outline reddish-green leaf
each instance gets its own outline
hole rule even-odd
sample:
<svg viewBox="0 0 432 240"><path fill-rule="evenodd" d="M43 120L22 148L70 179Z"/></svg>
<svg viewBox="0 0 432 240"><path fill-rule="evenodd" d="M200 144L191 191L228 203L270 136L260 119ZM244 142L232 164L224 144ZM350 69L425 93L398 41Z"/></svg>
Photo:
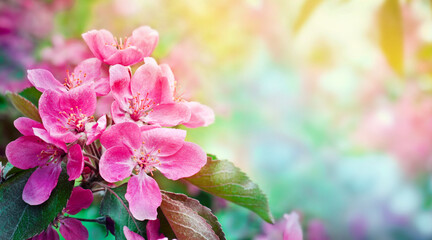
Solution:
<svg viewBox="0 0 432 240"><path fill-rule="evenodd" d="M209 155L207 163L197 174L185 179L187 181L207 192L230 201L239 205L245 207L258 214L261 218L272 224L274 220L269 208L267 199L258 186L249 179L246 174L236 167L231 162L224 160L219 160L215 157Z"/></svg>
<svg viewBox="0 0 432 240"><path fill-rule="evenodd" d="M42 122L38 110L35 105L28 100L21 96L15 93L8 93L6 94L16 109L19 111L25 116L39 122Z"/></svg>
<svg viewBox="0 0 432 240"><path fill-rule="evenodd" d="M164 191L161 192L166 195L172 199L175 200L182 202L184 205L190 208L195 211L199 215L206 220L208 224L212 227L213 231L218 235L219 239L224 240L225 240L225 235L222 230L222 228L216 216L212 213L210 209L202 205L198 200L191 198L190 198L183 194L180 194Z"/></svg>
<svg viewBox="0 0 432 240"><path fill-rule="evenodd" d="M196 239L197 240L219 240L218 235L214 231L212 227L205 218L201 217L195 210L188 206L191 202L185 203L185 201L173 199L165 192L163 192L162 197L162 203L160 207L164 215L176 236L178 240Z"/></svg>

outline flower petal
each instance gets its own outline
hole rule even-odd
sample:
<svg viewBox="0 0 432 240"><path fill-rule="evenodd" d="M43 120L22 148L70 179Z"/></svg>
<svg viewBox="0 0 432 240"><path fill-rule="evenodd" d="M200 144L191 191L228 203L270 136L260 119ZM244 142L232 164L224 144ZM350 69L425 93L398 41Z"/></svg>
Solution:
<svg viewBox="0 0 432 240"><path fill-rule="evenodd" d="M112 55L105 60L106 63L111 65L120 64L124 66L129 66L135 64L143 60L143 55L141 51L135 47L131 46L133 47L128 47L124 49L120 50L118 50Z"/></svg>
<svg viewBox="0 0 432 240"><path fill-rule="evenodd" d="M78 79L82 80L82 82L94 81L100 78L101 72L101 66L102 62L99 59L95 58L91 58L83 61L78 65L75 68L73 73L75 78Z"/></svg>
<svg viewBox="0 0 432 240"><path fill-rule="evenodd" d="M52 164L45 165L36 169L32 174L28 180L24 188L22 197L24 201L30 205L38 205L44 202L49 199L51 193L57 184L58 179L61 172L61 163L50 163Z"/></svg>
<svg viewBox="0 0 432 240"><path fill-rule="evenodd" d="M96 93L98 97L100 96L104 96L108 94L111 90L110 85L109 78L103 77L100 78L94 81L94 86L93 84Z"/></svg>
<svg viewBox="0 0 432 240"><path fill-rule="evenodd" d="M86 240L89 238L89 234L87 229L82 225L81 221L78 220L73 218L66 218L62 220L60 225L59 230L61 234L65 239L66 240Z"/></svg>
<svg viewBox="0 0 432 240"><path fill-rule="evenodd" d="M75 179L79 178L83 170L84 166L84 157L82 151L82 150L79 144L76 144L69 148L68 156L67 169L67 173L69 176L69 181L75 180Z"/></svg>
<svg viewBox="0 0 432 240"><path fill-rule="evenodd" d="M115 46L113 45L116 44L116 43L112 34L108 31L104 29L100 30L92 30L83 34L82 35L82 36L84 40L87 44L91 51L94 55L96 57L102 61L104 61L109 57L114 54L117 50Z"/></svg>
<svg viewBox="0 0 432 240"><path fill-rule="evenodd" d="M136 233L129 230L130 229L126 226L123 227L123 232L127 240L146 240L143 237Z"/></svg>
<svg viewBox="0 0 432 240"><path fill-rule="evenodd" d="M107 119L106 115L101 116L96 123L93 123L86 125L87 140L86 145L89 145L99 138L105 130L106 128L107 123Z"/></svg>
<svg viewBox="0 0 432 240"><path fill-rule="evenodd" d="M149 176L142 170L138 176L134 176L129 180L125 197L129 204L130 210L132 214L136 219L141 221L146 219L149 220L155 220L157 217L157 209L160 205L162 201L160 190L155 180Z"/></svg>
<svg viewBox="0 0 432 240"><path fill-rule="evenodd" d="M300 223L299 222L299 217L297 213L295 212L290 213L292 214L284 214L284 218L287 220L283 233L283 239L286 240L302 240L303 238L303 234Z"/></svg>
<svg viewBox="0 0 432 240"><path fill-rule="evenodd" d="M20 117L14 121L14 125L20 133L24 135L25 136L34 136L33 128L39 128L44 129L43 125L39 122L36 121L29 118L24 117Z"/></svg>
<svg viewBox="0 0 432 240"><path fill-rule="evenodd" d="M185 141L186 131L178 129L158 128L154 128L156 129L145 130L141 132L142 138L143 143L144 141L144 146L147 152L152 155L154 154L162 157L172 155L181 149ZM158 149L160 151L158 154Z"/></svg>
<svg viewBox="0 0 432 240"><path fill-rule="evenodd" d="M107 130L103 133L100 139L101 143L104 147L108 149L117 146L124 146L130 149L138 149L141 145L141 134L139 126L137 124L130 122L123 123L119 123L114 125Z"/></svg>
<svg viewBox="0 0 432 240"><path fill-rule="evenodd" d="M161 99L162 82L160 81L161 75L161 71L155 60L152 58L145 58L145 63L137 69L132 77L131 82L131 87L132 95L136 97L139 93L142 97L146 97L152 100L153 103L159 103Z"/></svg>
<svg viewBox="0 0 432 240"><path fill-rule="evenodd" d="M143 57L147 57L151 55L156 46L158 42L159 38L158 32L147 26L143 26L134 30L131 37L127 39L126 45L131 44L129 45L135 46L142 52L143 56Z"/></svg>
<svg viewBox="0 0 432 240"><path fill-rule="evenodd" d="M157 220L149 220L146 226L146 231L148 240L157 240L164 239L165 236L163 234L159 233L160 226L160 222L159 219L155 219Z"/></svg>
<svg viewBox="0 0 432 240"><path fill-rule="evenodd" d="M156 107L149 113L147 117L146 122L150 124L158 124L162 126L169 127L178 125L184 122L189 121L191 114L190 109L186 106L182 104L176 103L170 104L162 104Z"/></svg>
<svg viewBox="0 0 432 240"><path fill-rule="evenodd" d="M118 101L114 101L111 106L111 113L114 123L119 124L119 123L130 122L135 122L135 121L131 119L130 115L125 112L121 107ZM138 122L137 123L138 125Z"/></svg>
<svg viewBox="0 0 432 240"><path fill-rule="evenodd" d="M161 165L157 166L161 173L165 175L168 178L174 180L178 180L178 179L191 176L198 172L207 162L207 158L206 153L202 150L200 146L194 143L189 142L185 142L183 146L179 151L174 154L170 156L164 157L159 157Z"/></svg>
<svg viewBox="0 0 432 240"><path fill-rule="evenodd" d="M115 100L119 102L122 106L127 107L128 107L128 103L127 100L132 97L132 94L130 89L131 79L129 71L127 68L121 65L115 65L110 67L109 74L109 80L112 92L112 94Z"/></svg>
<svg viewBox="0 0 432 240"><path fill-rule="evenodd" d="M61 149L65 152L67 152L67 148L66 143L58 139L51 137L47 130L40 128L34 128L33 131L35 136L39 137L41 139L47 143L54 145Z"/></svg>
<svg viewBox="0 0 432 240"><path fill-rule="evenodd" d="M14 166L21 169L30 169L45 163L49 159L45 158L41 159L38 156L41 152L47 149L48 144L43 141L39 138L35 136L23 136L14 141L10 142L6 147L6 156L10 163Z"/></svg>
<svg viewBox="0 0 432 240"><path fill-rule="evenodd" d="M66 212L71 215L74 215L78 213L83 209L85 209L89 207L93 201L93 196L92 191L88 189L84 189L81 187L75 187L73 189L70 197L65 208Z"/></svg>
<svg viewBox="0 0 432 240"><path fill-rule="evenodd" d="M101 176L108 182L115 182L120 181L130 176L134 167L137 165L131 158L133 156L132 152L128 148L121 146L116 146L108 149L102 156L99 163L100 171Z"/></svg>
<svg viewBox="0 0 432 240"><path fill-rule="evenodd" d="M27 76L32 85L36 87L38 91L43 92L49 89L51 90L60 91L62 92L65 91L65 87L56 79L54 77L50 71L43 69L35 69L31 70L27 70Z"/></svg>
<svg viewBox="0 0 432 240"><path fill-rule="evenodd" d="M186 102L185 105L188 106L191 112L191 116L189 120L189 121L183 123L183 125L190 128L203 127L207 126L213 123L215 119L215 116L213 110L209 107L204 105L197 102Z"/></svg>
<svg viewBox="0 0 432 240"><path fill-rule="evenodd" d="M30 240L59 240L59 236L56 230L50 225L49 225L47 229L38 235L35 236L29 239Z"/></svg>

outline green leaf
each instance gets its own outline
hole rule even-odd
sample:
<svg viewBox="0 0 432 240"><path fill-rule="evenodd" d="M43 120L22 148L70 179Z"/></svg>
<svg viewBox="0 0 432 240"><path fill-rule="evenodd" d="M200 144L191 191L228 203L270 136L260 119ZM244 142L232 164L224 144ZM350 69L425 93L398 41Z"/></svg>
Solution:
<svg viewBox="0 0 432 240"><path fill-rule="evenodd" d="M65 169L61 173L56 187L51 194L50 198L43 204L35 206L27 205L22 199L22 194L25 184L35 169L30 169L17 174L12 177L2 184L0 186L0 220L0 239L9 240L18 240L27 239L47 229L48 225L53 221L66 205L72 191L74 181L69 181Z"/></svg>
<svg viewBox="0 0 432 240"><path fill-rule="evenodd" d="M204 206L197 200L189 197L183 194L180 194L164 191L161 192L174 200L182 202L186 207L188 207L196 212L200 216L206 220L208 224L212 227L213 230L218 236L220 240L224 240L226 239L221 226L216 216L212 213L210 209Z"/></svg>
<svg viewBox="0 0 432 240"><path fill-rule="evenodd" d="M383 4L380 8L378 12L379 43L387 61L396 73L403 76L404 68L403 40L403 23L401 11L400 6L398 0L385 0Z"/></svg>
<svg viewBox="0 0 432 240"><path fill-rule="evenodd" d="M34 87L30 87L25 89L21 92L18 94L25 98L31 102L36 106L38 106L38 102L42 94L40 91L39 91Z"/></svg>
<svg viewBox="0 0 432 240"><path fill-rule="evenodd" d="M132 231L143 235L145 228L145 222L133 219L131 215L129 215L128 211L124 206L128 207L128 203L124 197L126 193L127 188L127 184L122 185L122 186L108 190L105 195L102 201L100 210L100 214L104 216L109 216L115 223L115 239L120 240L118 239L124 240L126 239L123 233L123 227L126 226ZM111 193L112 190L115 194Z"/></svg>
<svg viewBox="0 0 432 240"><path fill-rule="evenodd" d="M160 207L165 217L169 223L178 240L196 239L199 240L218 240L219 238L205 218L201 217L195 210L188 206L188 205L192 204L188 200L186 204L185 201L173 199L166 192L162 192L162 202Z"/></svg>
<svg viewBox="0 0 432 240"><path fill-rule="evenodd" d="M185 179L187 181L205 191L212 194L230 201L246 208L247 208L256 213L264 220L270 223L274 223L274 219L269 209L268 202L266 197L255 183L250 180L245 173L244 173L230 162L225 160L218 160L214 155L209 155L208 158L207 163L197 174Z"/></svg>
<svg viewBox="0 0 432 240"><path fill-rule="evenodd" d="M42 122L38 110L35 105L28 100L21 96L15 93L8 93L6 94L16 109L19 111L25 116L39 122Z"/></svg>

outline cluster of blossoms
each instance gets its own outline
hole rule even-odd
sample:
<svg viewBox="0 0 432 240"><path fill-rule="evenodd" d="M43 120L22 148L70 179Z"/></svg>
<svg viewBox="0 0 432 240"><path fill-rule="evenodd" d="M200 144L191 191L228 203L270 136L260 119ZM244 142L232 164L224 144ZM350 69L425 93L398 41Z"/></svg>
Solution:
<svg viewBox="0 0 432 240"><path fill-rule="evenodd" d="M81 62L71 73L67 72L63 81L59 81L49 71L42 69L28 70L28 79L35 88L42 92L39 102L39 112L42 122L22 117L13 123L23 136L12 142L6 147L6 155L11 164L20 169L36 168L24 188L22 196L24 201L31 205L39 205L48 200L57 183L64 161L70 181L80 178L84 188L92 189L96 183L110 185L128 178L126 198L133 217L139 220L157 220L157 210L162 200L161 194L158 184L152 177L154 171L158 170L166 177L173 180L191 176L196 173L205 165L207 160L206 153L196 144L185 141L186 131L169 127L180 125L192 128L210 125L214 120L214 113L210 108L199 103L186 101L176 94L176 82L173 74L168 65L160 65L150 56L158 42L158 33L149 27L141 27L133 31L132 36L123 40L118 40L107 30L92 30L82 36L95 57ZM66 239L87 239L89 234L74 234L73 229L81 231L82 227L62 215L51 225L56 226L60 223L60 231ZM99 104L98 97L112 95L111 112L95 116L95 111ZM125 228L124 233L130 239L134 239L134 233ZM133 74L130 66L142 62ZM51 226L43 234L55 234ZM151 226L159 224L155 221Z"/></svg>

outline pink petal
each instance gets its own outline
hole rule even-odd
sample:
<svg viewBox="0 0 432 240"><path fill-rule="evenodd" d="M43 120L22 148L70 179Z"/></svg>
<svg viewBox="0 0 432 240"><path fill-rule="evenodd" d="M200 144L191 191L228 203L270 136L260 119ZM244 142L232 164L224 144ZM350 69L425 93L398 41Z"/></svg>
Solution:
<svg viewBox="0 0 432 240"><path fill-rule="evenodd" d="M175 80L174 75L170 67L166 64L161 64L160 67L162 74L163 78L162 82L161 99L161 103L164 104L169 103L173 103L174 101L175 84Z"/></svg>
<svg viewBox="0 0 432 240"><path fill-rule="evenodd" d="M131 82L131 89L133 96L137 96L138 93L143 97L147 97L155 103L160 103L161 91L162 86L160 81L161 73L160 69L155 60L151 58L145 58L145 64L144 64L138 68L132 77Z"/></svg>
<svg viewBox="0 0 432 240"><path fill-rule="evenodd" d="M49 160L47 158L43 158L39 159L38 156L41 152L47 149L48 144L43 141L39 138L34 136L23 136L14 141L10 142L6 147L6 156L10 163L14 166L21 169L28 169L33 168L45 163Z"/></svg>
<svg viewBox="0 0 432 240"><path fill-rule="evenodd" d="M111 66L109 72L110 79L109 79L112 92L114 99L119 102L122 106L128 107L128 99L132 97L132 94L130 89L131 79L129 71L126 67L119 65L114 65L116 66Z"/></svg>
<svg viewBox="0 0 432 240"><path fill-rule="evenodd" d="M30 205L37 205L41 204L47 200L48 200L53 189L56 187L59 176L61 172L61 163L50 163L52 164L45 165L36 169L32 174L28 180L24 188L22 197L24 201Z"/></svg>
<svg viewBox="0 0 432 240"><path fill-rule="evenodd" d="M103 29L101 30L93 30L82 34L82 36L84 40L87 44L94 56L102 61L104 61L112 55L117 51L116 47L113 45L116 44L116 43L113 36L109 31Z"/></svg>
<svg viewBox="0 0 432 240"><path fill-rule="evenodd" d="M157 217L157 209L160 205L162 201L160 190L155 180L149 176L142 170L138 176L134 176L129 180L125 197L129 204L129 207L132 214L136 219L141 221L146 219L149 220L155 220Z"/></svg>
<svg viewBox="0 0 432 240"><path fill-rule="evenodd" d="M156 167L168 178L174 180L178 180L178 179L191 176L198 172L207 162L207 157L205 152L197 144L189 142L185 142L183 146L179 151L174 154L170 156L164 157L159 157L161 165Z"/></svg>
<svg viewBox="0 0 432 240"><path fill-rule="evenodd" d="M303 235L300 223L299 222L299 217L297 213L293 212L290 214L284 214L284 217L287 221L283 234L283 239L286 240L301 240L303 239Z"/></svg>
<svg viewBox="0 0 432 240"><path fill-rule="evenodd" d="M147 119L147 123L152 124L158 124L162 126L169 127L175 126L181 124L182 122L189 121L191 114L190 109L186 106L182 104L176 103L170 104L162 104L152 109L154 110L148 114Z"/></svg>
<svg viewBox="0 0 432 240"><path fill-rule="evenodd" d="M59 230L61 234L65 239L66 240L86 240L89 238L89 234L87 229L82 225L81 221L71 218L64 218L66 219L62 220L60 225Z"/></svg>
<svg viewBox="0 0 432 240"><path fill-rule="evenodd" d="M67 148L66 143L58 139L56 139L50 136L50 135L47 131L47 130L40 128L34 128L33 131L35 136L39 137L41 139L45 142L56 146L61 149L65 152L67 152Z"/></svg>
<svg viewBox="0 0 432 240"><path fill-rule="evenodd" d="M24 117L20 117L14 121L14 125L20 133L24 135L25 136L34 136L33 128L39 128L44 129L43 125L39 122L36 121L29 118Z"/></svg>
<svg viewBox="0 0 432 240"><path fill-rule="evenodd" d="M118 101L114 101L111 106L111 113L114 123L119 124L119 123L130 122L135 122L135 121L131 119L130 115L126 113L126 111L122 109Z"/></svg>
<svg viewBox="0 0 432 240"><path fill-rule="evenodd" d="M157 240L164 239L164 235L159 233L160 223L159 219L155 219L157 220L151 220L147 222L146 228L147 236L148 240Z"/></svg>
<svg viewBox="0 0 432 240"><path fill-rule="evenodd" d="M90 207L90 206L93 201L93 195L92 191L88 189L84 189L81 187L75 187L73 189L70 197L65 208L66 212L71 215L74 215L78 213L83 209Z"/></svg>
<svg viewBox="0 0 432 240"><path fill-rule="evenodd" d="M124 66L129 66L135 64L143 60L143 55L140 50L139 50L135 47L131 46L133 47L128 47L124 49L120 50L118 50L112 55L105 60L106 63L111 65L120 64Z"/></svg>
<svg viewBox="0 0 432 240"><path fill-rule="evenodd" d="M172 155L178 151L182 148L186 135L186 131L178 129L159 128L143 131L141 133L142 137L142 141L145 143L144 146L148 154L155 154L162 157L164 156L168 156ZM157 151L160 150L160 153Z"/></svg>
<svg viewBox="0 0 432 240"><path fill-rule="evenodd" d="M95 58L91 58L83 61L75 68L73 73L76 79L77 78L78 78L84 82L99 80L101 73L101 66L102 62L99 59Z"/></svg>
<svg viewBox="0 0 432 240"><path fill-rule="evenodd" d="M190 128L203 127L207 126L213 123L215 119L215 116L213 110L209 107L201 104L197 102L188 102L186 103L182 103L188 106L191 112L191 116L189 121L188 122L184 122L183 125Z"/></svg>
<svg viewBox="0 0 432 240"><path fill-rule="evenodd" d="M96 95L93 89L78 87L64 93L59 93L49 90L45 91L42 95L39 101L39 111L44 125L51 136L68 143L77 140L80 136L77 134L73 133L68 129L67 118L70 114L75 114L79 111L83 116L90 116L94 113L96 106Z"/></svg>
<svg viewBox="0 0 432 240"><path fill-rule="evenodd" d="M143 26L138 28L134 30L131 37L127 39L126 45L127 44L131 44L129 45L135 46L142 52L143 56L143 57L147 57L151 55L156 46L158 42L159 38L158 32L154 30L147 26Z"/></svg>
<svg viewBox="0 0 432 240"><path fill-rule="evenodd" d="M133 155L130 149L120 146L116 146L108 149L102 156L99 163L100 171L102 178L109 182L115 182L120 181L130 176L134 167L136 166L136 162L134 162L131 158Z"/></svg>
<svg viewBox="0 0 432 240"><path fill-rule="evenodd" d="M100 139L101 143L104 147L108 149L115 146L124 146L130 149L138 149L141 145L141 134L139 126L137 124L129 122L122 123L116 124L112 126L107 130L103 133Z"/></svg>
<svg viewBox="0 0 432 240"><path fill-rule="evenodd" d="M107 123L107 119L106 115L101 116L96 123L92 123L88 125L89 127L86 126L87 140L86 145L89 145L95 141L95 140L99 139L103 132L105 131ZM88 127L88 131L87 129Z"/></svg>
<svg viewBox="0 0 432 240"><path fill-rule="evenodd" d="M50 90L61 91L65 91L65 89L63 85L56 79L54 77L48 70L42 69L35 69L31 70L27 70L27 76L32 85L36 87L38 91L43 92L49 89Z"/></svg>
<svg viewBox="0 0 432 240"><path fill-rule="evenodd" d="M79 144L76 144L69 148L68 156L67 169L67 173L69 176L69 181L75 180L75 179L79 178L83 170L84 166L84 159L83 155L82 150Z"/></svg>
<svg viewBox="0 0 432 240"><path fill-rule="evenodd" d="M95 80L94 84L94 88L97 95L98 96L104 96L108 94L111 90L110 85L109 78L102 77L96 80Z"/></svg>
<svg viewBox="0 0 432 240"><path fill-rule="evenodd" d="M123 232L127 240L146 240L143 237L136 233L129 230L130 229L126 226L123 227Z"/></svg>
<svg viewBox="0 0 432 240"><path fill-rule="evenodd" d="M59 240L59 236L56 230L50 225L49 225L46 231L44 231L38 235L35 236L29 239L30 240Z"/></svg>

